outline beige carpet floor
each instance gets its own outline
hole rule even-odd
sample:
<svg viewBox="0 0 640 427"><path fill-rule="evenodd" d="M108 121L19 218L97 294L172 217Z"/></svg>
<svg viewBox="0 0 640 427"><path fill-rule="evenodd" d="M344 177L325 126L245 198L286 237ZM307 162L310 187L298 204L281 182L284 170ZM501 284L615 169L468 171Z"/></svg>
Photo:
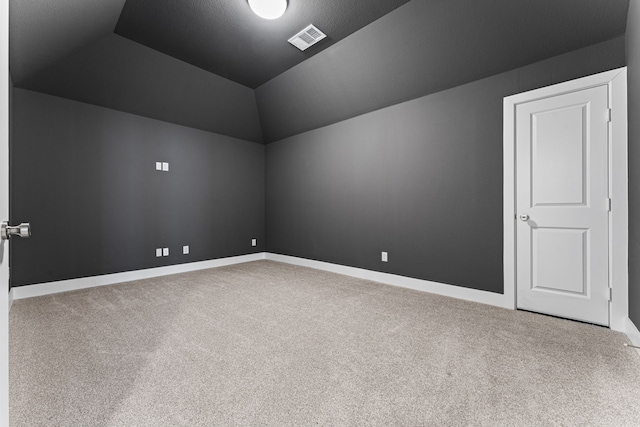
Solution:
<svg viewBox="0 0 640 427"><path fill-rule="evenodd" d="M605 328L524 312L511 311L269 261L256 262L17 301L10 314L10 426L310 426L640 426L640 355L623 345L627 337Z"/></svg>

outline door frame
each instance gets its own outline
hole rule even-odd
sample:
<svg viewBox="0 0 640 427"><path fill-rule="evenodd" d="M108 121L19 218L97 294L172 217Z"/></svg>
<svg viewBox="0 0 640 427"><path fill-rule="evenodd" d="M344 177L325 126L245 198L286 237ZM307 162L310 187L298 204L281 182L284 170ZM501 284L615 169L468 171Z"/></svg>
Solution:
<svg viewBox="0 0 640 427"><path fill-rule="evenodd" d="M8 153L9 137L9 119L10 115L9 94L11 83L9 73L9 0L0 0L0 144L3 148L0 152L0 185L2 189L0 193L8 192L1 195L8 200L9 182L9 173L8 169L9 163ZM8 426L9 421L9 290L0 286L0 427ZM8 251L9 245L8 241L0 242L0 257L4 257L2 270L8 269ZM3 208L0 212L0 217L7 215L6 217L0 218L0 222L9 220L7 207L4 203L0 203Z"/></svg>
<svg viewBox="0 0 640 427"><path fill-rule="evenodd" d="M516 161L515 115L517 105L539 99L604 85L608 85L608 107L612 110L608 131L609 169L609 191L612 205L609 217L609 283L612 290L612 297L609 303L609 328L625 333L628 314L628 174L627 95L627 75L626 66L601 73L510 96L504 98L503 137L503 205L504 239L503 263L504 267L504 290L505 306L513 309L517 309L516 292Z"/></svg>

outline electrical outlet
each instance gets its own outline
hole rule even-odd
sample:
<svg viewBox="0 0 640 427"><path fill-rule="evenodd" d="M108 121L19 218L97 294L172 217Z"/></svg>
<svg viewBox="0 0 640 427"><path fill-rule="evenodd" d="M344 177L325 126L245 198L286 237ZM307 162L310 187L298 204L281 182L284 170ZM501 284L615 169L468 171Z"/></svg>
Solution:
<svg viewBox="0 0 640 427"><path fill-rule="evenodd" d="M190 246L187 245L183 246L183 254L189 254L189 247Z"/></svg>
<svg viewBox="0 0 640 427"><path fill-rule="evenodd" d="M381 252L381 261L384 262L388 262L388 253L386 252Z"/></svg>
<svg viewBox="0 0 640 427"><path fill-rule="evenodd" d="M165 256L169 256L169 248L163 248L162 251L162 255Z"/></svg>
<svg viewBox="0 0 640 427"><path fill-rule="evenodd" d="M251 246L253 247L257 246L257 239L252 239L251 242Z"/></svg>
<svg viewBox="0 0 640 427"><path fill-rule="evenodd" d="M155 162L155 167L157 171L161 171L162 169L162 163L160 162Z"/></svg>
<svg viewBox="0 0 640 427"><path fill-rule="evenodd" d="M165 171L169 171L169 163L167 162L163 162L162 165L162 170Z"/></svg>
<svg viewBox="0 0 640 427"><path fill-rule="evenodd" d="M161 257L162 255L162 248L156 248L156 257Z"/></svg>

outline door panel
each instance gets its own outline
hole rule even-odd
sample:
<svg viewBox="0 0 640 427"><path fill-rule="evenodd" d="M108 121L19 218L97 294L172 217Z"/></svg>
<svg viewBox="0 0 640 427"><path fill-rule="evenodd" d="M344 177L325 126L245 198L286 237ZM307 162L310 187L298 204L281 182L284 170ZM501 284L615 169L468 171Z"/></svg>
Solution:
<svg viewBox="0 0 640 427"><path fill-rule="evenodd" d="M567 293L574 295L586 295L588 287L585 267L587 263L588 237L589 230L581 229L539 228L533 228L532 251L532 289L540 292L549 291Z"/></svg>
<svg viewBox="0 0 640 427"><path fill-rule="evenodd" d="M8 153L9 139L9 51L8 47L9 27L9 0L0 0L0 221L5 221L9 219L9 157ZM9 371L8 366L8 338L9 328L8 323L9 310L8 306L9 260L9 245L7 241L0 241L0 427L8 426L9 420L8 411L9 407L8 398L8 377Z"/></svg>
<svg viewBox="0 0 640 427"><path fill-rule="evenodd" d="M533 206L561 204L566 205L574 204L581 205L585 204L585 168L586 137L583 126L586 118L586 109L584 104L563 109L540 112L532 115L532 166Z"/></svg>
<svg viewBox="0 0 640 427"><path fill-rule="evenodd" d="M605 325L609 323L608 243L608 86L599 86L592 88L519 104L516 109L516 196L517 214L526 216L517 221L516 231L517 307L524 309Z"/></svg>

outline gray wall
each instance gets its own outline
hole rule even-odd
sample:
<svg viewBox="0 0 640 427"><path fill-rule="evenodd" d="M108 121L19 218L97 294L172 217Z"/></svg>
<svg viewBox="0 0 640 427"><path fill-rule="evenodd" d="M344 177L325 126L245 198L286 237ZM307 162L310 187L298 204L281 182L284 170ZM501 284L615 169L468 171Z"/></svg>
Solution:
<svg viewBox="0 0 640 427"><path fill-rule="evenodd" d="M262 137L254 91L248 88L114 34L111 34L20 83L18 87L97 105L220 134L256 142L262 142Z"/></svg>
<svg viewBox="0 0 640 427"><path fill-rule="evenodd" d="M590 46L606 38L573 40L580 31L554 38L555 27L549 28L550 18L537 13L556 9L556 1L547 2L547 7L538 9L522 2L505 2L504 8L530 9L530 15L522 17L524 21L502 19L493 7L483 7L482 2L467 1L467 7L451 7L447 1L411 1L329 48L255 89L265 142L271 142L402 102L474 81L574 50L579 46ZM602 64L625 64L624 37L622 32L609 35L609 41L589 48L589 55L577 54L556 72L570 77L587 75ZM603 23L626 12L626 2L608 2L598 18L589 22L586 34L595 37ZM577 3L572 14L584 13ZM518 34L506 41L501 34ZM536 23L535 31L530 26L532 21ZM545 38L546 43L540 43L540 37ZM460 22L467 23L461 30Z"/></svg>
<svg viewBox="0 0 640 427"><path fill-rule="evenodd" d="M631 0L629 8L626 38L627 48L628 81L629 147L629 308L630 318L636 326L640 327L640 262L640 225L637 220L640 216L640 164L640 0Z"/></svg>
<svg viewBox="0 0 640 427"><path fill-rule="evenodd" d="M503 97L509 95L625 65L623 48L619 53L619 41L587 48L301 134L267 145L266 158L266 208L267 251L501 293L503 291L502 148ZM380 251L389 251L389 263L380 262ZM607 46L616 50L614 54L605 54Z"/></svg>
<svg viewBox="0 0 640 427"><path fill-rule="evenodd" d="M33 236L28 240L12 239L11 269L13 286L104 274L246 254L264 250L264 145L16 88L13 100L13 143L11 147L11 221L31 221ZM170 162L170 172L155 171L155 161ZM157 247L170 247L170 257L155 258ZM191 254L182 256L182 245L190 245ZM259 245L251 248L251 238L257 238Z"/></svg>

